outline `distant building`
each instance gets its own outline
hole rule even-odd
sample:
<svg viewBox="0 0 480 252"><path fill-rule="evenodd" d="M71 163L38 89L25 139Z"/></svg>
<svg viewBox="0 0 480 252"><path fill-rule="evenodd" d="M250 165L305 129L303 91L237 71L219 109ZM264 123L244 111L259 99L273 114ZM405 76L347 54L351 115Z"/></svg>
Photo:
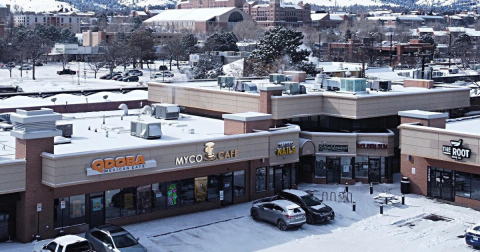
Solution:
<svg viewBox="0 0 480 252"><path fill-rule="evenodd" d="M6 5L0 4L0 38L3 38L5 35L5 27L8 20L8 18L10 14L10 5Z"/></svg>
<svg viewBox="0 0 480 252"><path fill-rule="evenodd" d="M87 47L89 46L93 46L91 47L97 46L103 42L106 41L106 43L108 43L112 41L116 33L112 32L105 32L103 31L93 32L90 30L87 31L82 33L83 35L83 46Z"/></svg>
<svg viewBox="0 0 480 252"><path fill-rule="evenodd" d="M132 10L129 16L131 18L136 17L140 17L142 20L143 21L149 18L149 16L146 12L142 11L138 11Z"/></svg>
<svg viewBox="0 0 480 252"><path fill-rule="evenodd" d="M231 7L242 8L244 0L210 0L206 1L198 0L181 0L176 4L176 9L184 9L205 8L214 8Z"/></svg>
<svg viewBox="0 0 480 252"><path fill-rule="evenodd" d="M240 9L232 7L226 8L217 8L209 9L205 8L197 9L178 9L166 10L151 18L144 21L145 24L152 27L165 31L183 31L187 30L194 32L206 33L212 31L217 27L219 27L227 31L231 31L236 24L243 23L241 24L249 23L253 23L252 18Z"/></svg>
<svg viewBox="0 0 480 252"><path fill-rule="evenodd" d="M58 27L67 28L71 30L72 32L77 33L81 32L81 22L84 16L80 16L73 12L59 13L38 13L28 12L23 14L14 14L14 20L15 26L23 25L28 28L33 28L37 25L52 25Z"/></svg>
<svg viewBox="0 0 480 252"><path fill-rule="evenodd" d="M333 28L337 27L338 26L344 22L347 17L344 15L333 14L327 13L312 13L311 16L311 26L318 29Z"/></svg>
<svg viewBox="0 0 480 252"><path fill-rule="evenodd" d="M311 14L311 8L309 4L304 5L302 1L298 2L296 5L291 3L285 3L281 0L270 0L270 4L259 4L257 1L253 2L245 2L243 5L243 11L248 14L261 26L267 27L272 26L281 26L300 27L305 25L309 25L312 23Z"/></svg>

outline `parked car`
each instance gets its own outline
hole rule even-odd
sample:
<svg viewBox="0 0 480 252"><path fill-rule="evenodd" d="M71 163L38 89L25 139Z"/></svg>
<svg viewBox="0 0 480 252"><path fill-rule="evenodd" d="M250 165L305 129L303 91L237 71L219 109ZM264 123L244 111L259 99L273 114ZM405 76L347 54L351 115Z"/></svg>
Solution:
<svg viewBox="0 0 480 252"><path fill-rule="evenodd" d="M480 247L480 223L478 223L476 224L465 231L465 242L469 245L473 246L475 248Z"/></svg>
<svg viewBox="0 0 480 252"><path fill-rule="evenodd" d="M154 78L172 77L174 77L174 74L169 71L162 71L164 72L155 73L153 77Z"/></svg>
<svg viewBox="0 0 480 252"><path fill-rule="evenodd" d="M23 64L20 68L19 66L19 70L31 70L32 68L32 66L28 64Z"/></svg>
<svg viewBox="0 0 480 252"><path fill-rule="evenodd" d="M121 75L115 80L118 81L122 81L126 78L130 76L125 76Z"/></svg>
<svg viewBox="0 0 480 252"><path fill-rule="evenodd" d="M7 68L14 68L16 64L13 62L8 62L6 65Z"/></svg>
<svg viewBox="0 0 480 252"><path fill-rule="evenodd" d="M165 65L160 65L159 68L160 71L164 71L168 70L168 67Z"/></svg>
<svg viewBox="0 0 480 252"><path fill-rule="evenodd" d="M303 191L290 189L288 189L280 192L278 196L280 198L288 200L298 205L305 211L306 215L306 222L309 224L319 223L335 219L335 213L332 208L321 202L322 201L313 195Z"/></svg>
<svg viewBox="0 0 480 252"><path fill-rule="evenodd" d="M127 76L123 78L122 77L122 81L127 82L137 82L139 81L139 77L137 76Z"/></svg>
<svg viewBox="0 0 480 252"><path fill-rule="evenodd" d="M127 70L126 69L125 74L127 74L131 76L143 76L143 72L140 70L134 69L130 69L132 70Z"/></svg>
<svg viewBox="0 0 480 252"><path fill-rule="evenodd" d="M113 75L114 76L110 79L114 80L117 80L124 77L122 74L117 74Z"/></svg>
<svg viewBox="0 0 480 252"><path fill-rule="evenodd" d="M65 235L48 242L44 241L40 241L35 244L32 252L92 252L94 251L92 246L88 240L84 238L74 235Z"/></svg>
<svg viewBox="0 0 480 252"><path fill-rule="evenodd" d="M85 238L90 241L95 251L100 252L146 252L147 250L144 246L138 243L139 238L134 238L129 232L122 228L111 224L105 224L89 230L85 233Z"/></svg>
<svg viewBox="0 0 480 252"><path fill-rule="evenodd" d="M33 65L38 66L43 66L43 63L41 62L35 62L35 64Z"/></svg>
<svg viewBox="0 0 480 252"><path fill-rule="evenodd" d="M296 204L286 200L276 200L269 202L264 202L253 204L250 211L251 217L255 220L263 220L275 224L282 232L292 227L300 227L306 222L306 218L305 213L300 206Z"/></svg>
<svg viewBox="0 0 480 252"><path fill-rule="evenodd" d="M57 71L57 74L60 75L75 75L76 73L76 71L69 69L64 69L60 71Z"/></svg>

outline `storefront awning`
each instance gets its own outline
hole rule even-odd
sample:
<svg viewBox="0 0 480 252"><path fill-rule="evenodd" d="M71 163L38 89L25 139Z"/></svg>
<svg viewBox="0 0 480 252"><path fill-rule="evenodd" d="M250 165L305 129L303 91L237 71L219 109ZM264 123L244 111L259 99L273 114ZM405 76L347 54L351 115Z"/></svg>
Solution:
<svg viewBox="0 0 480 252"><path fill-rule="evenodd" d="M301 156L310 155L314 155L315 153L315 146L313 142L310 139L300 138L300 148L299 155Z"/></svg>

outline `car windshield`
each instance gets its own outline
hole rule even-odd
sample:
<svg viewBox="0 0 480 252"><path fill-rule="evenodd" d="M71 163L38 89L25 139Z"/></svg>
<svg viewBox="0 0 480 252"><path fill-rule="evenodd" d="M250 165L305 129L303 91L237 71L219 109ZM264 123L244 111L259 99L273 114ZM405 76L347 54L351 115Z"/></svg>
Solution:
<svg viewBox="0 0 480 252"><path fill-rule="evenodd" d="M302 196L301 198L306 205L309 206L314 206L318 205L322 203L319 199L312 195L304 195L306 196Z"/></svg>
<svg viewBox="0 0 480 252"><path fill-rule="evenodd" d="M138 244L137 240L130 234L128 233L125 233L113 236L112 236L114 243L117 248L121 248L130 247Z"/></svg>

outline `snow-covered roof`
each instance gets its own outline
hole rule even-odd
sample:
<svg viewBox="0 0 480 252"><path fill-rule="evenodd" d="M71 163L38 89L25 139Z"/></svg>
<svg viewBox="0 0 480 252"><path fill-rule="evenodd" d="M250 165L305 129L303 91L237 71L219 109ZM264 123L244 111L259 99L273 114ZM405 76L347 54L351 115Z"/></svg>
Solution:
<svg viewBox="0 0 480 252"><path fill-rule="evenodd" d="M473 37L480 37L480 31L472 30L474 29L470 30L470 29L465 32L468 36Z"/></svg>
<svg viewBox="0 0 480 252"><path fill-rule="evenodd" d="M447 121L446 128L448 130L456 131L466 133L480 135L480 118L477 116L473 116L469 118L459 118Z"/></svg>
<svg viewBox="0 0 480 252"><path fill-rule="evenodd" d="M342 16L344 15L335 14L331 14L330 16L330 20L343 21L343 20Z"/></svg>
<svg viewBox="0 0 480 252"><path fill-rule="evenodd" d="M434 32L434 36L446 36L449 34L445 31L434 31L433 34Z"/></svg>
<svg viewBox="0 0 480 252"><path fill-rule="evenodd" d="M189 9L176 9L166 10L153 17L143 21L147 23L153 22L172 21L206 21L215 17L219 16L228 12L237 8L233 7L228 7L224 8L211 8Z"/></svg>
<svg viewBox="0 0 480 252"><path fill-rule="evenodd" d="M416 15L406 15L402 16L398 16L398 18L396 19L401 20L417 21L422 21L424 20L420 17Z"/></svg>
<svg viewBox="0 0 480 252"><path fill-rule="evenodd" d="M290 8L299 9L303 9L299 6L291 3L284 3L280 5L282 6L280 7L285 8Z"/></svg>
<svg viewBox="0 0 480 252"><path fill-rule="evenodd" d="M434 32L433 28L423 27L419 27L421 28L417 28L419 32L423 33L427 32L432 33Z"/></svg>
<svg viewBox="0 0 480 252"><path fill-rule="evenodd" d="M465 28L463 27L447 27L447 30L450 32L465 32Z"/></svg>
<svg viewBox="0 0 480 252"><path fill-rule="evenodd" d="M147 16L147 14L143 11L136 11L137 15L142 16Z"/></svg>
<svg viewBox="0 0 480 252"><path fill-rule="evenodd" d="M437 16L427 15L423 15L419 17L422 17L420 18L427 19L444 19L444 17L442 16Z"/></svg>
<svg viewBox="0 0 480 252"><path fill-rule="evenodd" d="M6 5L0 4L0 8L7 8Z"/></svg>
<svg viewBox="0 0 480 252"><path fill-rule="evenodd" d="M311 16L312 21L318 21L323 19L330 14L326 13L312 13Z"/></svg>

